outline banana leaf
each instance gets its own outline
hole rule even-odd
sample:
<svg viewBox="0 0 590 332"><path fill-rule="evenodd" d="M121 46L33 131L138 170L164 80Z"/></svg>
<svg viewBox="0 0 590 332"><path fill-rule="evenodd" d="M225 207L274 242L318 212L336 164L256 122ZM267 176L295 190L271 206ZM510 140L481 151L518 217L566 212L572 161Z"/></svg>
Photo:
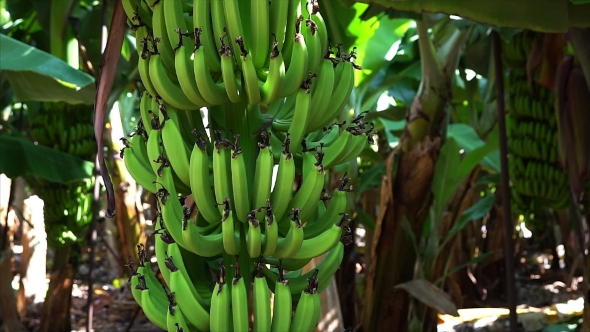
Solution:
<svg viewBox="0 0 590 332"><path fill-rule="evenodd" d="M15 178L19 176L36 176L53 182L62 183L70 183L91 177L93 173L94 164L69 154L41 145L37 145L23 137L4 134L0 134L0 141L0 172L5 174L10 178Z"/></svg>
<svg viewBox="0 0 590 332"><path fill-rule="evenodd" d="M482 23L496 26L527 29L544 32L566 33L569 27L590 27L590 3L575 4L568 0L448 0L407 0L403 1L379 0L360 0L363 2L403 11L418 13L428 12L433 13L444 13L450 15L455 15Z"/></svg>
<svg viewBox="0 0 590 332"><path fill-rule="evenodd" d="M91 104L94 100L94 78L84 72L74 69L65 62L46 52L21 42L6 35L0 33L0 68L6 75L17 101L35 101L79 103Z"/></svg>

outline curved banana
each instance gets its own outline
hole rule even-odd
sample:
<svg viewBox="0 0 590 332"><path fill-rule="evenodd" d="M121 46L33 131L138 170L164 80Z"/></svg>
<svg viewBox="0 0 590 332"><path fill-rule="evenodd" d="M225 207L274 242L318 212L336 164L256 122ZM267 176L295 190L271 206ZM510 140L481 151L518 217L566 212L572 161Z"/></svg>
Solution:
<svg viewBox="0 0 590 332"><path fill-rule="evenodd" d="M310 104L311 98L308 89L300 88L297 93L296 97L295 106L295 111L289 129L290 139L295 144L291 146L291 153L298 153L301 149L301 142L304 137L307 127L307 122L308 116L310 112Z"/></svg>
<svg viewBox="0 0 590 332"><path fill-rule="evenodd" d="M213 1L209 0L210 4L211 17L210 19L212 23L213 35L216 45L216 46L219 51L223 44L223 37L227 35L227 25L225 19L225 14L223 1L215 0ZM225 45L229 47L231 51L231 46ZM195 25L195 28L199 27ZM231 40L231 37L227 37Z"/></svg>
<svg viewBox="0 0 590 332"><path fill-rule="evenodd" d="M220 105L228 101L228 96L223 82L218 84L213 81L207 60L206 51L201 43L202 30L199 28L195 28L195 36L196 42L194 52L194 76L199 90L206 101L212 105Z"/></svg>
<svg viewBox="0 0 590 332"><path fill-rule="evenodd" d="M255 276L252 294L253 300L253 331L270 331L271 329L270 293L264 276L262 273L262 262L257 262L257 273Z"/></svg>
<svg viewBox="0 0 590 332"><path fill-rule="evenodd" d="M271 1L269 9L270 14L269 19L269 30L271 34L274 33L278 44L278 50L282 50L285 38L285 32L286 28L285 24L288 20L289 7L290 1Z"/></svg>
<svg viewBox="0 0 590 332"><path fill-rule="evenodd" d="M289 204L289 209L299 208L301 212L299 215L302 221L307 222L311 217L315 211L321 195L325 181L324 170L321 159L316 159L316 155L312 152L303 152L303 181L298 191L293 196Z"/></svg>
<svg viewBox="0 0 590 332"><path fill-rule="evenodd" d="M316 312L322 308L316 308L314 298L319 297L317 290L318 279L317 276L318 270L316 269L313 274L308 280L308 285L305 290L302 291L291 325L290 330L292 332L302 332L306 331L313 332L317 324L317 320L313 321L312 317L316 317Z"/></svg>
<svg viewBox="0 0 590 332"><path fill-rule="evenodd" d="M247 227L246 238L247 250L250 258L256 258L260 256L262 244L262 239L260 223L255 216L257 210L253 210L248 213L247 221L247 225L243 227Z"/></svg>
<svg viewBox="0 0 590 332"><path fill-rule="evenodd" d="M289 220L290 224L289 230L287 234L284 238L279 238L276 249L273 256L280 259L293 257L297 253L301 247L303 242L303 229L300 221L298 217L298 209L294 209L293 214L293 218Z"/></svg>
<svg viewBox="0 0 590 332"><path fill-rule="evenodd" d="M347 60L343 59L340 64L336 67L335 76L335 85L333 90L327 107L323 113L318 114L320 118L314 118L318 121L309 124L308 132L312 132L321 128L331 121L337 116L348 101L351 92L354 86L354 65L349 59ZM339 68L342 71L340 76L337 72Z"/></svg>
<svg viewBox="0 0 590 332"><path fill-rule="evenodd" d="M226 201L225 208L224 216L222 220L223 246L226 253L233 256L239 255L240 251L240 229L241 223L233 218L233 214L229 205L229 201Z"/></svg>
<svg viewBox="0 0 590 332"><path fill-rule="evenodd" d="M317 277L319 282L318 291L320 293L328 286L334 274L339 268L343 258L344 252L344 244L340 241L323 259L319 265L315 268L319 270ZM314 273L311 271L296 278L287 278L293 299L297 300L301 293L308 285L307 279ZM263 272L267 280L269 286L273 292L276 292L275 286L280 274L280 268L279 273L272 271L264 266L263 268Z"/></svg>
<svg viewBox="0 0 590 332"><path fill-rule="evenodd" d="M310 109L310 113L307 120L308 124L307 132L315 131L316 126L313 126L320 120L321 116L325 113L330 101L329 95L331 95L335 83L334 68L333 62L327 59L323 59L319 67L319 71L317 80L314 85L315 89L312 90Z"/></svg>
<svg viewBox="0 0 590 332"><path fill-rule="evenodd" d="M166 296L158 296L148 288L141 291L141 306L147 318L155 325L163 329L166 329L167 316L166 312L168 309L168 300Z"/></svg>
<svg viewBox="0 0 590 332"><path fill-rule="evenodd" d="M309 239L314 238L322 234L341 219L340 214L345 212L346 206L346 193L348 190L341 186L334 191L327 208L314 223L306 225L304 228L304 239Z"/></svg>
<svg viewBox="0 0 590 332"><path fill-rule="evenodd" d="M266 80L260 87L261 99L262 104L268 105L274 102L280 98L285 78L285 65L283 60L283 56L278 47L279 44L275 35L275 39L271 48L269 70Z"/></svg>
<svg viewBox="0 0 590 332"><path fill-rule="evenodd" d="M240 268L237 261L234 266L235 270L235 274L232 281L231 292L232 315L233 321L233 331L245 332L249 332L248 298L247 289L243 278L240 273Z"/></svg>
<svg viewBox="0 0 590 332"><path fill-rule="evenodd" d="M215 223L221 221L221 215L217 207L217 203L212 189L209 184L210 179L209 172L209 157L207 153L207 143L199 132L195 145L192 150L190 160L189 171L191 192L192 192L195 202L199 211L209 223Z"/></svg>
<svg viewBox="0 0 590 332"><path fill-rule="evenodd" d="M317 26L318 27L317 32L319 35L320 43L322 52L325 52L329 46L328 33L327 27L325 22L320 12L314 9L312 12L312 17Z"/></svg>
<svg viewBox="0 0 590 332"><path fill-rule="evenodd" d="M183 274L178 268L176 271L172 271L170 275L170 289L175 295L175 299L179 307L177 308L174 316L182 310L190 314L185 316L188 322L200 330L205 331L209 330L210 314L193 295L190 283L190 279L185 279Z"/></svg>
<svg viewBox="0 0 590 332"><path fill-rule="evenodd" d="M270 200L267 200L266 213L264 217L266 222L264 232L262 247L262 256L273 256L277 248L279 235L278 234L278 224L275 220L275 216L273 214L272 207L270 204Z"/></svg>
<svg viewBox="0 0 590 332"><path fill-rule="evenodd" d="M223 243L223 239L222 226L220 222L211 224L204 227L200 227L191 222L185 222L186 229L182 232L183 239L189 250L198 255L204 257L213 257L223 253L224 248ZM213 232L209 231L213 230Z"/></svg>
<svg viewBox="0 0 590 332"><path fill-rule="evenodd" d="M138 72L142 83L144 87L149 93L151 96L155 96L157 94L149 75L149 65L151 53L149 46L151 39L148 28L145 26L139 26L136 31L136 48L138 52ZM149 118L146 118L146 123L149 123Z"/></svg>
<svg viewBox="0 0 590 332"><path fill-rule="evenodd" d="M293 36L300 32L300 27L301 21L299 20L302 14L302 6L301 1L288 1L289 4L287 17L286 26L285 38L283 46L281 49L285 57L285 64L287 69L290 65L291 60L295 42L294 41Z"/></svg>
<svg viewBox="0 0 590 332"><path fill-rule="evenodd" d="M162 71L169 75L172 82L174 82L176 76L174 68L174 53L172 43L169 38L169 34L166 28L164 6L164 1L157 1L152 8L153 10L152 22L153 28L153 46L152 44L153 54L160 54L162 58Z"/></svg>
<svg viewBox="0 0 590 332"><path fill-rule="evenodd" d="M230 321L232 320L231 311L231 291L225 280L225 271L223 267L221 267L219 279L216 283L211 298L210 318L211 331L215 332L216 331L222 332L223 331L232 331Z"/></svg>
<svg viewBox="0 0 590 332"><path fill-rule="evenodd" d="M189 111L198 109L205 105L196 105L186 97L181 87L172 81L164 69L161 56L160 54L154 54L150 56L149 73L150 78L159 97L160 97L169 104L178 109Z"/></svg>
<svg viewBox="0 0 590 332"><path fill-rule="evenodd" d="M150 122L152 118L148 111L150 111L152 97L149 93L147 89L145 90L144 90L140 98L140 113L141 119L143 122L143 127L145 130L147 135L149 135L152 129Z"/></svg>
<svg viewBox="0 0 590 332"><path fill-rule="evenodd" d="M235 40L241 55L236 58L241 59L241 67L244 81L245 91L248 98L248 105L255 105L260 103L261 97L260 90L258 84L258 77L251 53L247 51L245 43L242 36L238 36Z"/></svg>
<svg viewBox="0 0 590 332"><path fill-rule="evenodd" d="M317 73L321 59L323 58L323 49L321 49L321 42L319 38L318 27L311 16L302 23L302 32L301 32L305 39L308 56L308 71L313 73Z"/></svg>
<svg viewBox="0 0 590 332"><path fill-rule="evenodd" d="M189 326L185 320L185 316L182 311L177 304L171 303L167 312L167 327L169 332L186 332L190 331Z"/></svg>
<svg viewBox="0 0 590 332"><path fill-rule="evenodd" d="M201 40L202 46L204 47L206 56L206 62L208 65L210 70L214 72L221 72L220 58L217 51L220 45L216 45L214 29L212 25L210 0L195 0L193 3L193 16L192 14L194 29L202 29Z"/></svg>
<svg viewBox="0 0 590 332"><path fill-rule="evenodd" d="M211 106L214 105L206 101L199 88L195 79L194 72L195 70L193 61L191 61L192 55L192 49L182 44L177 46L175 54L175 66L178 78L180 88L184 94L192 103L196 105L195 110L201 107Z"/></svg>
<svg viewBox="0 0 590 332"><path fill-rule="evenodd" d="M190 148L186 146L181 133L181 124L179 120L178 110L164 102L159 105L160 111L163 116L161 127L163 147L166 152L166 155L175 173L186 186L190 186L190 173L189 160L191 153Z"/></svg>
<svg viewBox="0 0 590 332"><path fill-rule="evenodd" d="M147 154L146 142L142 142L143 138L141 135L136 134L129 140L129 146L124 148L123 159L126 168L136 182L142 186L146 190L153 193L157 192L156 186L153 182L157 178L151 167Z"/></svg>
<svg viewBox="0 0 590 332"><path fill-rule="evenodd" d="M163 228L163 223L160 216L157 216L155 223L155 254L157 261L158 266L166 285L170 285L170 273L169 269L165 265L167 254L168 249L168 245L175 242L165 228Z"/></svg>
<svg viewBox="0 0 590 332"><path fill-rule="evenodd" d="M188 249L188 245L184 242L182 234L183 233L182 226L184 218L184 213L183 208L179 200L170 166L165 162L160 169L160 180L163 188L159 189L156 195L159 199L162 217L166 229L170 234L174 241L183 247Z"/></svg>
<svg viewBox="0 0 590 332"><path fill-rule="evenodd" d="M235 208L237 219L243 222L248 222L247 218L250 212L250 200L246 166L243 154L242 153L242 149L238 146L239 134L234 136L234 142L231 148L232 152L230 164L231 172L231 180L233 192L233 201Z"/></svg>
<svg viewBox="0 0 590 332"><path fill-rule="evenodd" d="M331 228L317 236L309 239L304 239L299 251L291 258L295 259L309 259L320 256L332 249L341 239L343 230L346 226L342 226L342 222L348 219L344 218L338 223L333 225Z"/></svg>
<svg viewBox="0 0 590 332"><path fill-rule="evenodd" d="M227 45L222 42L221 49L220 47L219 52L221 59L221 67L222 77L229 100L233 103L237 103L241 101L240 92L238 87L237 80L235 73L235 66L234 59L231 47Z"/></svg>
<svg viewBox="0 0 590 332"><path fill-rule="evenodd" d="M212 304L212 300L204 297L208 294L201 294L197 289L197 285L193 284L192 279L187 272L189 272L184 261L184 257L181 251L183 249L176 243L171 243L168 247L167 255L165 261L167 267L170 272L170 281L172 284L172 274L179 272L179 278L187 281L191 280L191 282L187 282L186 285L185 291L188 291L184 295L196 300L199 305L206 309ZM195 268L193 265L191 268Z"/></svg>
<svg viewBox="0 0 590 332"><path fill-rule="evenodd" d="M285 80L282 91L282 96L285 97L295 93L301 84L306 78L308 75L308 55L305 38L300 32L300 28L297 28L293 41L293 49L290 58L289 58L285 50L283 53L285 60L289 59L289 64L285 73ZM301 22L302 16L296 25L300 26Z"/></svg>
<svg viewBox="0 0 590 332"><path fill-rule="evenodd" d="M269 132L261 132L262 140L263 141L258 143L259 150L256 162L254 180L253 185L253 189L251 197L251 204L252 208L258 208L266 206L267 200L269 200L271 196L273 165L274 167L273 159L273 155L271 150L269 141L271 133ZM265 215L261 212L256 212L256 219L261 220Z"/></svg>
<svg viewBox="0 0 590 332"><path fill-rule="evenodd" d="M250 44L253 62L256 69L262 69L266 65L269 45L270 30L269 32L269 1L251 1L251 34L250 32L251 40Z"/></svg>
<svg viewBox="0 0 590 332"><path fill-rule="evenodd" d="M279 276L272 282L274 295L273 312L271 327L271 332L280 332L289 331L291 325L292 307L292 294L289 285L289 280L284 279L283 270L280 266L279 269ZM268 285L271 285L267 276L265 275ZM268 270L263 265L263 273Z"/></svg>
<svg viewBox="0 0 590 332"><path fill-rule="evenodd" d="M244 46L245 50L249 48L249 40L246 40L242 24L242 20L240 15L239 0L222 0L225 17L225 21L230 40L235 41L239 37L243 38ZM233 50L234 54L238 54L241 49L230 44ZM239 57L237 57L237 61L241 66L242 59Z"/></svg>
<svg viewBox="0 0 590 332"><path fill-rule="evenodd" d="M275 184L271 194L271 200L274 215L277 219L275 220L281 220L287 210L292 196L295 177L295 162L290 151L290 140L288 136L283 144L284 151L281 154Z"/></svg>
<svg viewBox="0 0 590 332"><path fill-rule="evenodd" d="M215 144L215 148L213 152L213 176L216 202L223 202L228 198L233 197L232 192L232 178L230 173L231 169L230 153L231 143L226 139L222 139L220 130L215 130L214 134L216 135ZM218 209L223 214L225 209L220 205Z"/></svg>

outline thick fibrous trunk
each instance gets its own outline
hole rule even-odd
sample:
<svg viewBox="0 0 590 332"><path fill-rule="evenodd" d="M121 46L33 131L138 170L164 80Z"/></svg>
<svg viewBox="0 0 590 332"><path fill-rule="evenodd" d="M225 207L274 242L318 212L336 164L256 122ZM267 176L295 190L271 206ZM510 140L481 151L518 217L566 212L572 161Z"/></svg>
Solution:
<svg viewBox="0 0 590 332"><path fill-rule="evenodd" d="M71 297L73 282L75 271L74 267L70 262L70 257L72 249L69 245L56 250L53 269L45 301L43 305L41 321L39 332L71 332L71 326L70 311L71 303Z"/></svg>

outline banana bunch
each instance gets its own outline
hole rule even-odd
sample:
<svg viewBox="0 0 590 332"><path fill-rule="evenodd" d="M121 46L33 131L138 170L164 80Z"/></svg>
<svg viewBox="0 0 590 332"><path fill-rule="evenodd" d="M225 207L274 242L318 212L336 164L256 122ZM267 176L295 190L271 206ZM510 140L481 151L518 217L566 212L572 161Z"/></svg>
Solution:
<svg viewBox="0 0 590 332"><path fill-rule="evenodd" d="M85 160L92 161L96 151L94 133L94 129L92 125L92 107L87 105L74 105L61 103L28 104L28 109L31 114L26 117L31 138L39 144L46 146L68 153ZM76 241L78 236L84 233L86 226L92 221L92 192L94 184L93 178L88 178L79 182L64 184L50 182L41 178L28 177L27 181L35 192L44 202L44 215L50 246L55 248L61 245L70 244Z"/></svg>
<svg viewBox="0 0 590 332"><path fill-rule="evenodd" d="M317 1L291 0L202 0L186 1L164 0L123 0L129 26L135 31L139 73L144 89L138 104L141 116L136 132L123 140L125 146L121 154L128 170L137 182L157 197L159 215L156 225L154 249L162 280L156 278L143 249L139 248L141 265L132 270L131 284L133 295L151 321L169 331L312 331L319 320L320 310L319 294L327 287L343 259L344 245L353 242L347 211L347 193L353 190L345 173L338 183L330 183L329 169L355 159L371 143L375 132L372 123L364 121L365 112L346 122L334 121L345 108L354 85L354 73L362 68L355 63L355 49L347 52L339 45L332 46ZM315 257L323 257L315 270L303 274L303 268ZM189 194L194 199L196 210L184 204Z"/></svg>
<svg viewBox="0 0 590 332"><path fill-rule="evenodd" d="M509 59L518 66L512 68L508 77L508 90L509 94L507 126L510 154L509 163L512 186L512 201L515 212L524 215L527 219L530 214L547 207L557 210L566 208L570 205L569 182L567 174L563 172L559 163L557 123L554 110L554 92L549 89L533 81L531 88L527 80L527 74L524 68L533 37L525 32L517 34L508 44L507 51L504 55L505 59Z"/></svg>

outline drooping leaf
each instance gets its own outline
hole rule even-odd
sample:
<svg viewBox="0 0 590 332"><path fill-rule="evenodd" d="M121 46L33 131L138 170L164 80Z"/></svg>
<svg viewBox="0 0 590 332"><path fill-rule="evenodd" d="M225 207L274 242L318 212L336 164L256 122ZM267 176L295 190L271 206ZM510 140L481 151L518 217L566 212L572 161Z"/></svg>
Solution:
<svg viewBox="0 0 590 332"><path fill-rule="evenodd" d="M359 198L361 193L371 188L379 186L382 182L382 178L386 171L386 166L383 161L375 164L372 167L364 171L363 172L360 177L360 184L358 188L355 188L356 194Z"/></svg>
<svg viewBox="0 0 590 332"><path fill-rule="evenodd" d="M475 130L469 125L460 123L448 124L447 134L448 136L454 138L460 147L466 151L467 155L477 149L486 146L477 152L477 154L481 153L488 152L483 158L483 164L488 167L497 172L500 172L500 166L498 140L498 129L492 130L485 143L482 139L481 139Z"/></svg>
<svg viewBox="0 0 590 332"><path fill-rule="evenodd" d="M53 182L64 183L68 183L78 181L92 176L94 165L91 163L69 154L44 146L35 144L21 137L2 134L0 137L0 150L4 154L0 161L0 173L5 173L8 177L13 178L20 176L36 176Z"/></svg>
<svg viewBox="0 0 590 332"><path fill-rule="evenodd" d="M456 305L451 300L449 295L439 288L427 280L423 279L415 279L395 286L396 288L400 288L408 292L412 296L421 302L442 314L446 314L455 316L459 316Z"/></svg>
<svg viewBox="0 0 590 332"><path fill-rule="evenodd" d="M71 67L66 63L48 53L14 39L0 33L0 57L3 59L0 62L0 70L17 71L15 72L29 71L53 78L64 86L73 89L77 90L87 86L94 82L94 78L87 74Z"/></svg>
<svg viewBox="0 0 590 332"><path fill-rule="evenodd" d="M492 209L494 203L495 197L494 193L489 193L463 212L452 228L449 231L446 236L449 239L455 234L461 230L466 226L468 222L482 218Z"/></svg>

